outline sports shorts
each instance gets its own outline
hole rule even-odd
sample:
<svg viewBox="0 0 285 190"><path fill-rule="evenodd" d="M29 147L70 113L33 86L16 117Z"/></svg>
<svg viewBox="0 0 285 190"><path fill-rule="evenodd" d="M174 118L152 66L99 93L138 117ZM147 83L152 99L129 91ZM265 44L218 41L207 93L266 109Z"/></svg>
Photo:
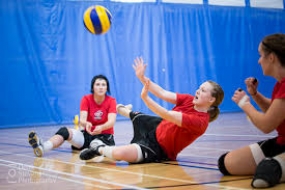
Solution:
<svg viewBox="0 0 285 190"><path fill-rule="evenodd" d="M115 145L114 136L111 134L106 134L90 135L87 131L83 130L81 132L83 133L84 139L84 143L82 147L81 148L77 148L72 145L71 148L74 150L83 150L85 148L89 148L90 143L95 139L98 139L105 143L107 145L113 146Z"/></svg>
<svg viewBox="0 0 285 190"><path fill-rule="evenodd" d="M140 112L131 112L130 115L133 125L134 133L133 140L132 138L131 143L135 143L139 145L140 146L142 151L143 159L140 163L160 162L169 160L159 144L156 138L156 129L159 124L162 120L162 118L155 116L147 115Z"/></svg>
<svg viewBox="0 0 285 190"><path fill-rule="evenodd" d="M259 145L265 156L266 157L273 157L281 153L285 152L285 145L283 145L277 144L277 137L273 138L257 142L258 146Z"/></svg>

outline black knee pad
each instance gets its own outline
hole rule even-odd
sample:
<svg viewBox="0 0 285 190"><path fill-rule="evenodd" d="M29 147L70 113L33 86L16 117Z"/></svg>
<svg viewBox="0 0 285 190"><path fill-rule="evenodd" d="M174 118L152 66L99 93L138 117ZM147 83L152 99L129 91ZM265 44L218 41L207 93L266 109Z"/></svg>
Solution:
<svg viewBox="0 0 285 190"><path fill-rule="evenodd" d="M218 160L218 167L220 171L223 175L230 175L230 174L226 168L225 166L224 159L225 161L225 156L229 153L226 153L221 156L220 157Z"/></svg>
<svg viewBox="0 0 285 190"><path fill-rule="evenodd" d="M67 128L65 127L63 127L59 129L56 133L56 135L58 135L62 136L64 140L67 140L69 136L69 133Z"/></svg>
<svg viewBox="0 0 285 190"><path fill-rule="evenodd" d="M253 188L260 188L258 183L257 180L260 179L266 182L267 182L268 186L266 187L272 187L279 183L282 175L282 169L278 161L274 159L268 158L266 158L260 162L257 167L255 172L254 177L251 184Z"/></svg>

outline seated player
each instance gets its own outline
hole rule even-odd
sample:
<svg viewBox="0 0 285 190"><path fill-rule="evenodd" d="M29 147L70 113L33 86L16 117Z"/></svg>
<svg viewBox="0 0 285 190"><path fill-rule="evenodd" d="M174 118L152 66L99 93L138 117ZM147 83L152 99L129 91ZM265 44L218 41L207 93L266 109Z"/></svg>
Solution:
<svg viewBox="0 0 285 190"><path fill-rule="evenodd" d="M113 134L114 134L114 126L116 119L116 99L106 94L110 93L109 80L103 75L98 75L94 76L91 82L91 94L86 95L82 98L80 106L80 116L79 125L85 129L81 131L71 128L62 127L48 141L42 142L38 135L33 131L29 133L29 143L32 147L36 156L41 157L46 152L59 147L66 141L70 142L73 149L77 150L81 150L89 147L90 143L95 140L99 140L109 145L115 145Z"/></svg>

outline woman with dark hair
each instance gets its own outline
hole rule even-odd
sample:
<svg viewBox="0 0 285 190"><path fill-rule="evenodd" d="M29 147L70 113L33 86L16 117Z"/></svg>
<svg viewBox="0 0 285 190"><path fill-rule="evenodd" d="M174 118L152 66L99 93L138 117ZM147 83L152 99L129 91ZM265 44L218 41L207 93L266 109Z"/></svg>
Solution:
<svg viewBox="0 0 285 190"><path fill-rule="evenodd" d="M91 142L96 139L101 141L109 145L115 145L113 134L114 134L114 126L116 119L116 101L114 97L109 96L110 92L109 82L107 78L103 75L98 75L93 77L91 81L91 94L86 95L82 98L80 106L80 113L79 126L84 129L82 131L71 128L63 127L58 130L55 135L48 140L43 143L37 134L33 131L29 133L29 143L32 147L36 156L40 157L46 152L62 145L64 141L68 141L72 145L72 149L79 150L86 148L88 148Z"/></svg>
<svg viewBox="0 0 285 190"><path fill-rule="evenodd" d="M285 152L285 70L285 34L276 33L265 37L259 44L258 50L260 57L258 61L265 76L271 76L277 81L273 89L271 99L266 97L256 90L259 83L254 77L250 77L245 80L247 91L259 107L261 111L257 110L250 102L250 99L246 92L239 89L235 91L232 99L247 115L255 127L264 133L270 133L277 130L277 136L273 138L260 141L247 146L236 149L224 154L219 158L218 163L220 171L225 175L255 175L251 185L255 188L263 188L272 186L280 182L285 181L285 155L278 155Z"/></svg>
<svg viewBox="0 0 285 190"><path fill-rule="evenodd" d="M117 105L117 112L122 115L131 119L133 124L134 134L131 144L122 146L110 146L96 140L90 144L90 147L81 151L80 156L81 160L88 160L98 156L103 155L114 160L123 160L132 163L137 163L160 162L168 160L176 160L178 153L197 139L206 131L208 124L216 119L220 113L218 108L224 97L224 93L221 87L216 83L212 81L207 81L201 84L195 95L183 94L167 91L152 81L144 75L146 67L146 65L141 58L136 58L133 67L137 77L144 85L141 93L141 97L147 107L159 116L146 115L140 112L135 112L131 110L131 106ZM172 110L168 110L157 103L148 95L148 91L159 98L176 105Z"/></svg>

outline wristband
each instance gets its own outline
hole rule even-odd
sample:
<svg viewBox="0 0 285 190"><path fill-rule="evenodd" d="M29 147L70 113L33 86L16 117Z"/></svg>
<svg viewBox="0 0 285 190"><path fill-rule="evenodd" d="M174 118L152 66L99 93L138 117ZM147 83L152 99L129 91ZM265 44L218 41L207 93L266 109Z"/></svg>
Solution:
<svg viewBox="0 0 285 190"><path fill-rule="evenodd" d="M238 103L238 106L241 108L247 103L248 97L247 95L244 95Z"/></svg>

